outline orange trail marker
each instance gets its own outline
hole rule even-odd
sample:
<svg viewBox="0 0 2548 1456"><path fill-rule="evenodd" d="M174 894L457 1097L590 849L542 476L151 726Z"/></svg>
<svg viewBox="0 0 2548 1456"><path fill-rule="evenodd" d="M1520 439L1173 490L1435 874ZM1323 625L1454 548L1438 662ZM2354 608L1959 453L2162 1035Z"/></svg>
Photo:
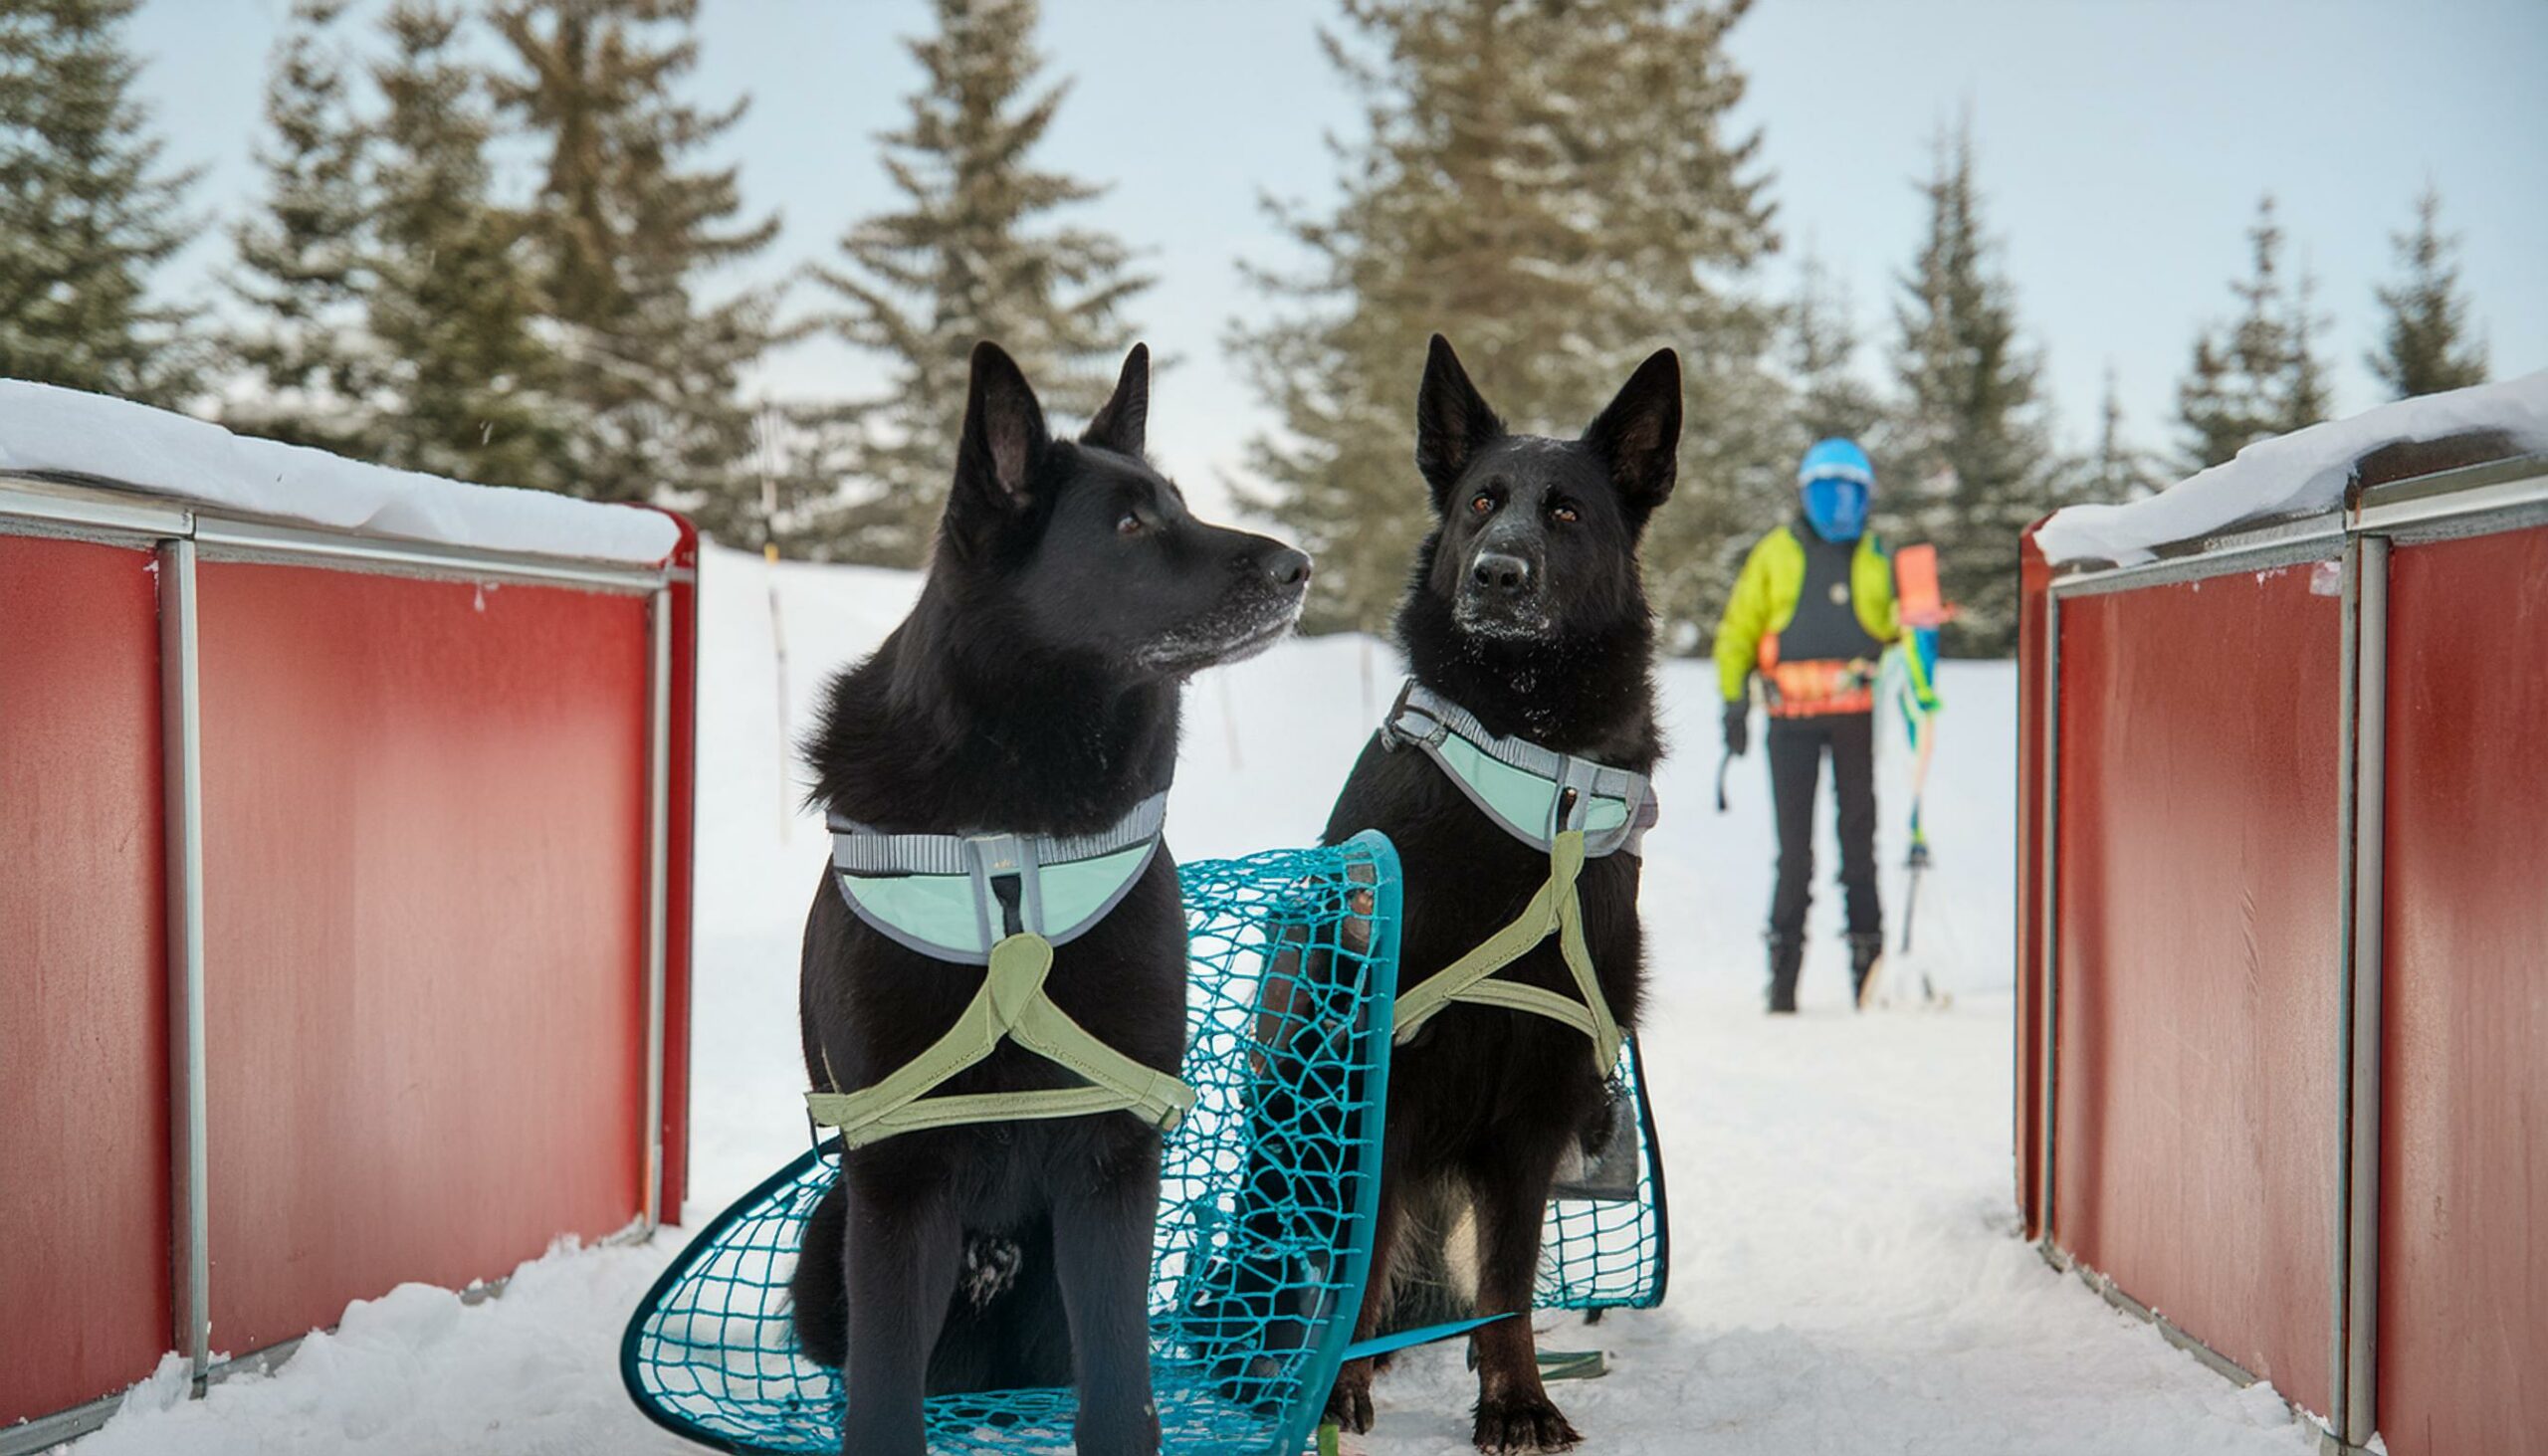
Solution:
<svg viewBox="0 0 2548 1456"><path fill-rule="evenodd" d="M1894 562L1899 620L1907 627L1934 627L1952 618L1955 611L1944 603L1939 585L1936 547L1930 544L1901 546L1895 553Z"/></svg>

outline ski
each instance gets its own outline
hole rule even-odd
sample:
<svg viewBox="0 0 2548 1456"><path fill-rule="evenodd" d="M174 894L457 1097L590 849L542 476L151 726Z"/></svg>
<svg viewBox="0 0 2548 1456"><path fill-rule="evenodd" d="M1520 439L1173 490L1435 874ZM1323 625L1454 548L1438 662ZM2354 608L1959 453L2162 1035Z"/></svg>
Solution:
<svg viewBox="0 0 2548 1456"><path fill-rule="evenodd" d="M1894 556L1898 613L1902 635L1890 698L1902 714L1912 752L1908 848L1899 954L1917 978L1917 1005L1944 1007L1950 999L1934 985L1924 966L1912 958L1920 887L1932 858L1923 814L1926 783L1934 757L1936 719L1941 705L1934 688L1939 628L1956 613L1942 598L1935 546L1923 544L1902 547ZM1890 957L1879 957L1860 993L1861 1008L1874 1003Z"/></svg>

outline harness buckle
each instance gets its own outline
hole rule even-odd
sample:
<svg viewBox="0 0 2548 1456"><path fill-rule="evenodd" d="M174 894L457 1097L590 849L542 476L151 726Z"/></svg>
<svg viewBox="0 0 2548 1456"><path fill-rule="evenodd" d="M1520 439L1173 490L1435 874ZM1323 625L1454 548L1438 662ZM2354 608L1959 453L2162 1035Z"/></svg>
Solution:
<svg viewBox="0 0 2548 1456"><path fill-rule="evenodd" d="M1437 748L1448 737L1449 726L1436 716L1410 707L1410 696L1417 687L1417 681L1411 676L1405 679L1380 727L1380 735L1383 749L1392 751L1405 744ZM1400 725L1411 715L1431 725L1424 732L1411 732Z"/></svg>
<svg viewBox="0 0 2548 1456"><path fill-rule="evenodd" d="M1024 847L1018 835L1006 833L966 836L965 842L971 849L985 877L1020 874L1027 868Z"/></svg>

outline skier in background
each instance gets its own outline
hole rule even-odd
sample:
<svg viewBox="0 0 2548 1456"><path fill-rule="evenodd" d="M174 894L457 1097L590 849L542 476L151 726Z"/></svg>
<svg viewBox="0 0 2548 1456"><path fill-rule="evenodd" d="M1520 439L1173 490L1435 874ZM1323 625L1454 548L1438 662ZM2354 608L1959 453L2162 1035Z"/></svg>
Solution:
<svg viewBox="0 0 2548 1456"><path fill-rule="evenodd" d="M1874 715L1876 679L1883 652L1899 636L1891 555L1865 523L1875 478L1867 455L1850 439L1818 441L1805 453L1799 473L1800 509L1797 522L1770 530L1750 552L1721 622L1713 649L1725 701L1724 735L1729 756L1742 756L1749 747L1750 679L1758 673L1769 718L1767 747L1779 844L1776 886L1769 919L1769 1011L1793 1014L1813 871L1812 816L1821 758L1831 756L1853 996L1862 997L1884 944L1875 859Z"/></svg>

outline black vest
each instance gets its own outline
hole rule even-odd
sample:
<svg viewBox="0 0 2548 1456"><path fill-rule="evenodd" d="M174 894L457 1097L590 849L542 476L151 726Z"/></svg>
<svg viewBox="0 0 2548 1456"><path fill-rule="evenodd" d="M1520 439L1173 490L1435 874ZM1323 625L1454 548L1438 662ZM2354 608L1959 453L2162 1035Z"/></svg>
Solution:
<svg viewBox="0 0 2548 1456"><path fill-rule="evenodd" d="M1885 645L1867 633L1857 616L1853 597L1852 568L1859 541L1832 542L1822 539L1807 522L1800 520L1791 529L1804 548L1805 568L1794 618L1779 634L1778 655L1782 662L1875 660Z"/></svg>

